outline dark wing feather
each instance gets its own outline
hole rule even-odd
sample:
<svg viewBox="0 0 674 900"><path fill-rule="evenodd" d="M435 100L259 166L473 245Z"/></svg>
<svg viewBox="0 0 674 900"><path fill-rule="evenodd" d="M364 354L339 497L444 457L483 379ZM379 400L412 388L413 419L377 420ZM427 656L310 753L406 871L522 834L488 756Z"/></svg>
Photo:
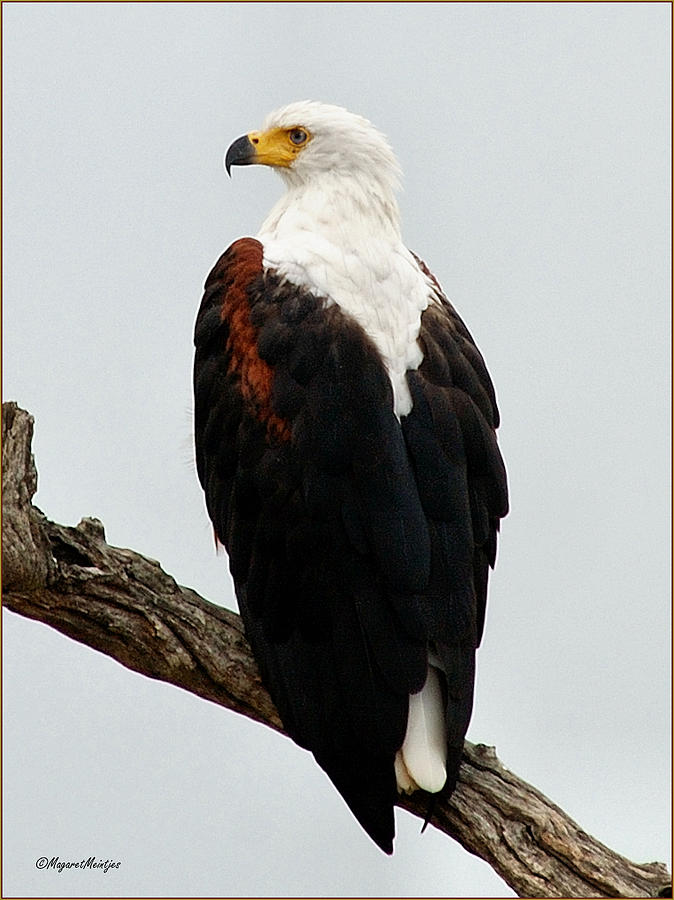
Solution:
<svg viewBox="0 0 674 900"><path fill-rule="evenodd" d="M407 373L414 406L402 425L423 508L427 516L431 532L432 560L429 587L419 602L418 613L444 671L446 684L448 752L446 795L453 789L458 773L464 737L472 712L475 654L483 633L489 567L494 565L499 521L508 511L506 473L494 434L499 418L494 389L483 360L469 332L422 261L418 260L420 267L436 286L434 299L422 316L419 340L425 358L417 371Z"/></svg>
<svg viewBox="0 0 674 900"><path fill-rule="evenodd" d="M366 830L387 853L392 851L395 781L393 760L405 734L409 692L421 689L426 673L426 645L422 637L410 636L395 615L390 589L414 593L424 590L430 566L430 536L399 424L393 413L391 388L384 366L360 327L334 307L262 269L259 245L248 238L233 245L218 262L208 280L195 331L196 352L194 377L197 468L217 535L227 549L246 631L265 681L291 736L315 755Z"/></svg>

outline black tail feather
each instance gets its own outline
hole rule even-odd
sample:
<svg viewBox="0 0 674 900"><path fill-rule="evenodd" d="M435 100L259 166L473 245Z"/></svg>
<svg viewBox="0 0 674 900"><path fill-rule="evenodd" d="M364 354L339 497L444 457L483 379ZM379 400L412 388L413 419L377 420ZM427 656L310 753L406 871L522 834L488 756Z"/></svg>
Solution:
<svg viewBox="0 0 674 900"><path fill-rule="evenodd" d="M393 759L381 760L361 760L357 770L353 767L345 768L343 760L341 765L335 765L334 760L325 760L315 757L340 793L361 826L382 851L389 855L393 854L393 842L395 835L394 807L396 796L396 785L394 772Z"/></svg>

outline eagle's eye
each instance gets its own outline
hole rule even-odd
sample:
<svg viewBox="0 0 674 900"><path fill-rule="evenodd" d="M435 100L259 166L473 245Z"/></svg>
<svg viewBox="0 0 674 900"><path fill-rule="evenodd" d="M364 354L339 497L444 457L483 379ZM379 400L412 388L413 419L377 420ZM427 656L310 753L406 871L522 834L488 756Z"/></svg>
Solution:
<svg viewBox="0 0 674 900"><path fill-rule="evenodd" d="M293 128L289 133L289 137L292 143L296 145L300 145L306 142L308 135L304 129L300 128Z"/></svg>

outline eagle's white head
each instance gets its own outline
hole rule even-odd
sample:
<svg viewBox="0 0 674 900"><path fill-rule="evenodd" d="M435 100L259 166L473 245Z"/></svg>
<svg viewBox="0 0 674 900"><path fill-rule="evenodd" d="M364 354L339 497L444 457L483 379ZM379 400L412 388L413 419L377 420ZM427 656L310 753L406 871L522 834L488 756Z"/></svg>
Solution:
<svg viewBox="0 0 674 900"><path fill-rule="evenodd" d="M293 185L332 173L350 176L361 174L371 178L387 180L390 189L397 186L400 170L396 159L386 137L366 119L338 106L314 101L299 101L280 108L267 116L260 131L253 131L235 141L225 155L225 166L228 172L232 165L262 164L275 168L288 183Z"/></svg>
<svg viewBox="0 0 674 900"><path fill-rule="evenodd" d="M400 168L386 137L366 119L338 106L314 101L299 101L280 108L267 116L260 131L252 131L236 140L227 151L224 162L227 173L235 165L261 164L275 168L291 189L319 186L324 192L333 186L335 190L359 189L372 198L377 197L397 210L393 195L399 184Z"/></svg>

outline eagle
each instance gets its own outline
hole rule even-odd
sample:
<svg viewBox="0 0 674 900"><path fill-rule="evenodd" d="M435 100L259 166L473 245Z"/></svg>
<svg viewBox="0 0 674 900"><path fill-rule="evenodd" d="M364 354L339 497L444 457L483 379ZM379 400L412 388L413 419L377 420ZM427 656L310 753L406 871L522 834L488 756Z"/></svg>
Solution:
<svg viewBox="0 0 674 900"><path fill-rule="evenodd" d="M494 567L499 521L508 510L506 473L496 438L499 416L493 385L476 343L426 264L403 244L396 193L401 171L387 139L366 119L335 105L301 100L271 113L261 128L236 139L225 153L224 168L262 164L278 171L287 188L254 237L238 238L222 255L207 278L195 328L194 393L196 465L217 542L225 546L246 635L265 683L290 738L313 754L366 832L386 854L393 853L397 793L418 790L449 797L455 786L473 703L475 656L483 631L489 569Z"/></svg>

